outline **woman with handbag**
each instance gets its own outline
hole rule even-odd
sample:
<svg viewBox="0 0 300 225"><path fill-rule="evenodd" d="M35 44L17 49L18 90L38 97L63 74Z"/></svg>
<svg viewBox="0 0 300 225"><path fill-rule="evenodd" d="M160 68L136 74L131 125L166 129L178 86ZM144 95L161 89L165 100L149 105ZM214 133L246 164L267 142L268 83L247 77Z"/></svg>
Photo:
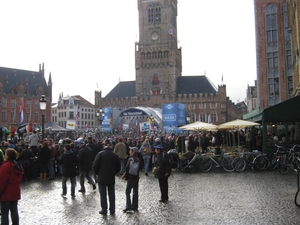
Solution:
<svg viewBox="0 0 300 225"><path fill-rule="evenodd" d="M9 210L11 215L12 224L17 225L19 224L18 205L18 201L21 197L21 190L20 185L24 172L22 167L16 160L17 154L16 150L11 148L7 148L5 152L5 160L0 168L0 192L1 212L2 216L1 217L1 225L9 225Z"/></svg>
<svg viewBox="0 0 300 225"><path fill-rule="evenodd" d="M149 167L151 156L151 146L149 141L149 137L148 136L144 139L146 140L143 142L139 151L141 154L143 158L144 164L144 172L147 177L148 175Z"/></svg>

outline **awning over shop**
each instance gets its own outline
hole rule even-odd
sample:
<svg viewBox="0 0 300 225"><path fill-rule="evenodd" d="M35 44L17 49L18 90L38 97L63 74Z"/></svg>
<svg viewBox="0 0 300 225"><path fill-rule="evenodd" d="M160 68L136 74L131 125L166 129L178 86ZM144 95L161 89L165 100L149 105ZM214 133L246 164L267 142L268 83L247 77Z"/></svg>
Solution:
<svg viewBox="0 0 300 225"><path fill-rule="evenodd" d="M274 122L272 123L279 122L295 122L300 121L300 95L299 95L280 103L276 105L263 110L262 114L263 122Z"/></svg>
<svg viewBox="0 0 300 225"><path fill-rule="evenodd" d="M258 122L262 120L262 110L259 109L261 108L257 108L249 112L248 113L243 115L243 120L251 121L254 122Z"/></svg>

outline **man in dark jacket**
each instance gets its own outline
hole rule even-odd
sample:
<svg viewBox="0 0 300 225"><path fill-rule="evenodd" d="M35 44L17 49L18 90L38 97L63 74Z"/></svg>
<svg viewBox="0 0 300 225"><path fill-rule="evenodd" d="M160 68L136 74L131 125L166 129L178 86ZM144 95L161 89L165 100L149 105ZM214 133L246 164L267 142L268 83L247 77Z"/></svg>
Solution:
<svg viewBox="0 0 300 225"><path fill-rule="evenodd" d="M98 150L98 149L93 141L92 137L88 137L87 139L87 143L86 146L87 146L92 150L94 158L95 158L96 154L97 156Z"/></svg>
<svg viewBox="0 0 300 225"><path fill-rule="evenodd" d="M115 177L119 172L121 167L118 155L114 153L111 147L111 144L109 140L105 141L105 146L102 151L98 153L93 163L93 170L98 176L98 181L100 196L101 211L98 212L103 215L107 214L107 188L108 190L109 202L110 206L109 209L111 214L115 214Z"/></svg>
<svg viewBox="0 0 300 225"><path fill-rule="evenodd" d="M94 157L92 150L87 146L86 146L84 141L82 140L81 140L77 142L77 146L79 147L78 156L77 154L78 159L79 173L79 177L80 181L81 189L77 191L84 193L86 192L84 184L84 178L86 177L88 181L92 186L93 184L93 190L97 189L94 181L90 175L92 167L92 165Z"/></svg>
<svg viewBox="0 0 300 225"><path fill-rule="evenodd" d="M20 154L18 160L22 165L24 170L23 181L30 181L31 177L30 170L31 172L31 159L33 156L32 150L28 147L28 146L24 148Z"/></svg>
<svg viewBox="0 0 300 225"><path fill-rule="evenodd" d="M66 197L67 192L67 188L66 183L68 178L70 178L71 184L71 194L72 198L75 198L76 177L77 173L77 168L78 160L76 155L72 150L70 145L69 144L65 144L64 147L64 152L60 157L60 162L62 166L62 185L63 191L62 196L65 197Z"/></svg>
<svg viewBox="0 0 300 225"><path fill-rule="evenodd" d="M156 175L159 181L159 185L161 193L161 199L158 201L164 203L168 201L169 200L168 191L168 178L171 174L171 167L169 161L168 155L167 153L163 151L163 146L159 144L159 145L154 146L155 151L156 155L155 167L157 168L157 173Z"/></svg>

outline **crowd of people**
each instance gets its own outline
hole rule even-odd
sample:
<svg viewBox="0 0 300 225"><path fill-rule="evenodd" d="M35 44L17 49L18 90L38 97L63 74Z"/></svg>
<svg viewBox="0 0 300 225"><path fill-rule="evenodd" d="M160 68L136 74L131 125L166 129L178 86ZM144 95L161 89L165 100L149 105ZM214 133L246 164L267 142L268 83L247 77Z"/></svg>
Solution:
<svg viewBox="0 0 300 225"><path fill-rule="evenodd" d="M4 198L6 188L0 187L0 200L3 206L1 209L2 215L7 215L10 210L14 224L18 224L17 202L20 197L20 183L38 179L42 182L50 182L55 179L61 179L62 183L62 197L67 198L67 181L70 180L71 187L70 192L72 198L76 198L76 192L77 178L80 187L77 192L86 193L86 185L91 185L94 191L98 187L100 194L100 203L101 207L100 214L106 214L109 210L111 215L115 213L115 177L118 176L127 180L126 197L126 204L123 211L138 210L138 189L139 175L140 171L144 171L146 177L153 166L157 168L157 172L155 176L158 178L161 192L160 202L167 202L169 198L168 193L168 185L167 180L171 173L168 157L164 154L171 148L176 148L175 144L177 136L173 135L166 137L153 135L147 136L147 135L134 138L129 138L118 136L105 137L101 140L96 140L91 137L83 138L67 138L60 140L56 143L50 138L41 139L37 132L33 131L29 136L28 141L11 139L2 141L0 148L0 180L4 182L1 186L5 186L11 183L11 178L4 179L3 175L7 169L7 162L18 164L21 170L18 174L19 183L17 182L11 184L16 190L13 198L9 199L13 204L6 208L8 199ZM8 220L8 216L2 216L5 225ZM109 208L107 202L107 195L109 202ZM12 150L14 154L10 153Z"/></svg>
<svg viewBox="0 0 300 225"><path fill-rule="evenodd" d="M211 146L219 146L224 143L225 135L221 132L205 132L183 136L173 134L165 135L147 134L129 138L119 135L114 137L114 135L100 139L96 139L91 137L74 137L62 139L55 143L50 137L43 140L35 130L27 136L27 140L4 139L0 146L0 163L7 160L5 156L8 149L12 149L16 152L16 157L15 161L21 165L23 170L21 181L25 182L38 178L42 182L50 182L58 177L62 180L62 197L66 198L67 194L67 181L70 180L71 188L71 197L76 198L76 190L77 178L80 187L77 191L83 193L87 192L86 185L91 185L93 190L96 190L98 185L101 200L100 203L101 207L100 214L107 214L108 209L112 215L115 211L115 196L114 192L115 176L119 176L127 180L125 212L138 209L138 190L139 172L142 170L146 177L153 168L157 168L155 176L158 178L161 192L160 202L167 202L169 198L168 193L168 178L171 172L170 168L176 168L176 162L175 167L171 166L169 150L177 149L181 152L194 152L199 151L203 153ZM255 147L259 148L261 142L260 131L254 136L250 129L245 132L240 135L240 141L251 149ZM138 165L138 173L132 171L135 166ZM107 202L107 194L109 202L109 209Z"/></svg>

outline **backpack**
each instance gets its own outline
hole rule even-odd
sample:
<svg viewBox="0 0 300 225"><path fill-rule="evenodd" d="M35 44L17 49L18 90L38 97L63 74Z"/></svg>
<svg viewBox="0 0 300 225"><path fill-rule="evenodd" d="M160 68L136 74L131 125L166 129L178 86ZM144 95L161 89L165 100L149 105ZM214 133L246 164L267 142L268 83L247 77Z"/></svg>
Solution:
<svg viewBox="0 0 300 225"><path fill-rule="evenodd" d="M136 175L134 176L138 175L139 169L139 163L137 162L132 158L130 158L129 173L131 175Z"/></svg>

